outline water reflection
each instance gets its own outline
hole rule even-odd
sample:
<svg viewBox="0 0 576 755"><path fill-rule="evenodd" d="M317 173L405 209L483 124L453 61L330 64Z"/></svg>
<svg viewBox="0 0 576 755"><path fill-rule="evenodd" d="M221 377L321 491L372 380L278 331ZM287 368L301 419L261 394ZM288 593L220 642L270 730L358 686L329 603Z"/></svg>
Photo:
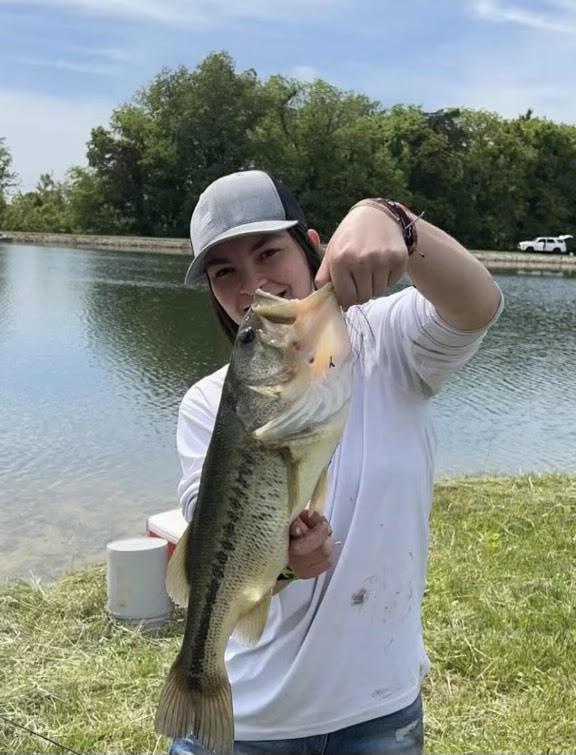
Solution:
<svg viewBox="0 0 576 755"><path fill-rule="evenodd" d="M85 251L0 245L0 551L0 576L26 575L30 570L47 575L104 555L105 542L116 537L143 532L147 515L177 505L175 494L179 473L174 444L177 405L189 384L226 361L227 345L215 332L206 296L186 291L180 286L187 263L186 257ZM576 465L576 386L573 375L576 362L575 307L576 279L500 276L508 305L497 327L488 335L482 352L446 389L435 405L439 443L438 475L573 469Z"/></svg>

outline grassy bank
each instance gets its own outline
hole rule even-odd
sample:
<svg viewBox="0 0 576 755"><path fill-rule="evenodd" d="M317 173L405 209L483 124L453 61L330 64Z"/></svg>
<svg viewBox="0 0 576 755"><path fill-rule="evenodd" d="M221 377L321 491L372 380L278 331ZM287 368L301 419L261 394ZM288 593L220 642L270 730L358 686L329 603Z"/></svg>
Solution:
<svg viewBox="0 0 576 755"><path fill-rule="evenodd" d="M433 518L429 586L425 603L425 632L433 669L426 683L427 752L573 752L576 748L576 628L576 476L555 476L458 480L437 484ZM105 567L96 568L67 576L50 585L13 584L0 590L0 713L70 746L81 753L136 753L165 751L167 742L153 735L153 716L164 674L179 648L183 618L181 613L153 636L117 625L105 615ZM57 748L0 722L0 753L62 752Z"/></svg>

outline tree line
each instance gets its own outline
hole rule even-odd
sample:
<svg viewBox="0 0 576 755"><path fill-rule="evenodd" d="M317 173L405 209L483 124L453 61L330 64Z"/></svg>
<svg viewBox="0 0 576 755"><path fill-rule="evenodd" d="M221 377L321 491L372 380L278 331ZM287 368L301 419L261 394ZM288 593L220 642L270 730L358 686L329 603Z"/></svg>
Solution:
<svg viewBox="0 0 576 755"><path fill-rule="evenodd" d="M163 69L150 83L112 113L109 125L93 128L86 146L88 167L73 166L61 182L44 173L33 191L13 193L17 176L12 172L9 146L0 138L0 227L9 230L179 237L187 237L190 214L202 190L209 182L226 173L255 167L271 171L295 192L311 224L327 239L353 202L364 196L389 196L403 202L468 245L477 248L513 249L520 238L576 232L576 126L554 123L528 113L510 120L489 112L460 108L427 112L415 105L398 105L388 108L364 95L339 89L324 80L305 83L277 75L261 81L254 70L238 72L231 57L225 52L208 55L196 69Z"/></svg>

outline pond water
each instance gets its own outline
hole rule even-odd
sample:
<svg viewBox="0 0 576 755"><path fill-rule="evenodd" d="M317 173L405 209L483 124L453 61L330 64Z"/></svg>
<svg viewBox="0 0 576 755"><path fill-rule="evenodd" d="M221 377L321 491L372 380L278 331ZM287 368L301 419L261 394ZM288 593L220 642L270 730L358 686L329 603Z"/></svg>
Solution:
<svg viewBox="0 0 576 755"><path fill-rule="evenodd" d="M216 332L205 293L186 291L181 284L188 261L186 257L7 245L0 245L0 578L49 576L104 556L106 543L114 538L144 533L147 516L177 506L176 489L180 473L175 448L175 428L178 404L189 384L226 362L227 344ZM506 311L487 337L482 350L434 402L439 446L437 476L540 472L576 469L576 278L505 275L496 277L506 296Z"/></svg>

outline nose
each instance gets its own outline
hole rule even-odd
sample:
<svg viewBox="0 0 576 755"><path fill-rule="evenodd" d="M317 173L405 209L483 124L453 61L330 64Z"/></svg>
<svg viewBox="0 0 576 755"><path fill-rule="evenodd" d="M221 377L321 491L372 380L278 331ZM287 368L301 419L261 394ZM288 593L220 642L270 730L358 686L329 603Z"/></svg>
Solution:
<svg viewBox="0 0 576 755"><path fill-rule="evenodd" d="M247 296L251 299L256 290L259 288L264 290L267 283L267 278L259 271L252 269L246 269L241 271L240 290L241 295Z"/></svg>

